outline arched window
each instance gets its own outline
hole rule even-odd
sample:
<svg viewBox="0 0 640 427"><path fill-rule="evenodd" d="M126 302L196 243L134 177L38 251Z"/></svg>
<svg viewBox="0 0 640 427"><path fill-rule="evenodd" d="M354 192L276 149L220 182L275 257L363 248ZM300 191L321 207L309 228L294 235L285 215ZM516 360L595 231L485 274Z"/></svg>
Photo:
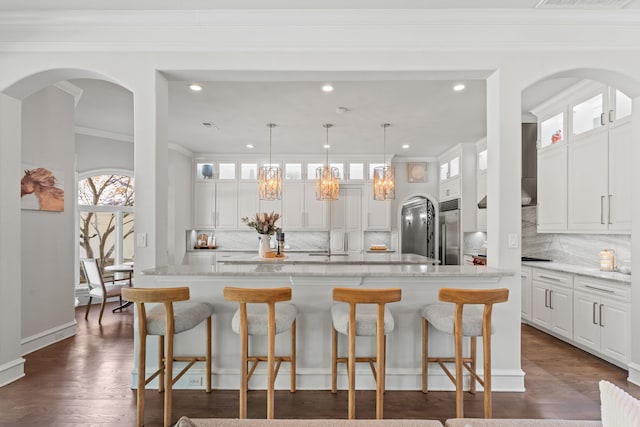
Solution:
<svg viewBox="0 0 640 427"><path fill-rule="evenodd" d="M134 250L134 177L124 174L106 174L92 175L78 181L79 239L79 252L80 258L98 258L101 267L133 260Z"/></svg>

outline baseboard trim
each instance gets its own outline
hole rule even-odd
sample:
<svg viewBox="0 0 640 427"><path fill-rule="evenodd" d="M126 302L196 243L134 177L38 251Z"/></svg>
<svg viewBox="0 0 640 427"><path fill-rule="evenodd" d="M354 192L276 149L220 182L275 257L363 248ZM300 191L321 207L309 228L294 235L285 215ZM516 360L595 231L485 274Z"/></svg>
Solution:
<svg viewBox="0 0 640 427"><path fill-rule="evenodd" d="M7 385L25 376L24 369L25 359L21 357L19 358L4 364L0 366L0 387Z"/></svg>
<svg viewBox="0 0 640 427"><path fill-rule="evenodd" d="M632 362L628 364L628 376L627 380L632 383L638 386L640 386L640 365Z"/></svg>
<svg viewBox="0 0 640 427"><path fill-rule="evenodd" d="M52 344L76 335L77 323L74 319L74 321L66 323L42 332L23 339L21 341L21 352L22 356L26 355L32 352L48 346Z"/></svg>

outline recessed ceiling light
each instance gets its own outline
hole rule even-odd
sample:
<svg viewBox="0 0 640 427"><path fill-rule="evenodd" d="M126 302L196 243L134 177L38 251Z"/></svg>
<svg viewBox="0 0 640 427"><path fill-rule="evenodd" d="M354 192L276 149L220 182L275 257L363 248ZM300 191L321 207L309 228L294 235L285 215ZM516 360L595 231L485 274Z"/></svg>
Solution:
<svg viewBox="0 0 640 427"><path fill-rule="evenodd" d="M453 90L458 92L461 91L465 89L465 85L463 84L456 84L455 86L454 84Z"/></svg>
<svg viewBox="0 0 640 427"><path fill-rule="evenodd" d="M410 145L408 144L403 144L402 147L402 149L406 149L410 148Z"/></svg>
<svg viewBox="0 0 640 427"><path fill-rule="evenodd" d="M251 149L255 148L254 147L254 145L252 144L246 144L246 148Z"/></svg>
<svg viewBox="0 0 640 427"><path fill-rule="evenodd" d="M325 144L324 143L323 148L328 149L330 148L330 145L329 144Z"/></svg>
<svg viewBox="0 0 640 427"><path fill-rule="evenodd" d="M195 83L193 83L189 85L189 88L191 91L198 92L203 90L203 86L199 84Z"/></svg>
<svg viewBox="0 0 640 427"><path fill-rule="evenodd" d="M322 90L325 92L329 92L333 91L334 88L333 87L331 84L326 84L322 86Z"/></svg>

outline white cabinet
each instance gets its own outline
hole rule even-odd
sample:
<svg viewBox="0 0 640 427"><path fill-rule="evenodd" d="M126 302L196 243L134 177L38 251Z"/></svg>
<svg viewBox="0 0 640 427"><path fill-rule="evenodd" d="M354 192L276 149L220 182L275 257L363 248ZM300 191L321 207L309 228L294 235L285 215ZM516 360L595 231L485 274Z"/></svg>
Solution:
<svg viewBox="0 0 640 427"><path fill-rule="evenodd" d="M363 192L363 206L367 207L365 214L365 229L372 231L387 231L391 229L391 223L390 219L391 215L391 208L392 202L391 200L379 201L373 199L373 186L371 184L366 186Z"/></svg>
<svg viewBox="0 0 640 427"><path fill-rule="evenodd" d="M454 178L451 178L446 181L441 181L440 186L440 202L454 199L459 198L461 194L461 189L460 180L459 176Z"/></svg>
<svg viewBox="0 0 640 427"><path fill-rule="evenodd" d="M538 232L611 233L631 233L631 164L629 154L631 150L631 131L630 127L631 107L630 98L613 88L594 82L584 81L553 98L533 112L540 118L539 132L538 177Z"/></svg>
<svg viewBox="0 0 640 427"><path fill-rule="evenodd" d="M567 339L573 339L573 279L572 275L564 273L534 268L532 270L532 297L531 322L552 332Z"/></svg>
<svg viewBox="0 0 640 427"><path fill-rule="evenodd" d="M630 287L609 281L581 276L576 276L574 283L574 341L580 345L601 354L610 360L626 366L630 359L630 302Z"/></svg>
<svg viewBox="0 0 640 427"><path fill-rule="evenodd" d="M538 204L537 208L538 218L538 224L537 228L538 232L544 232L566 230L567 226L567 148L566 144L555 146L551 146L541 150L538 153L537 166Z"/></svg>
<svg viewBox="0 0 640 427"><path fill-rule="evenodd" d="M194 219L193 224L194 228L198 229L202 228L206 229L215 227L215 182L211 181L199 181L194 183Z"/></svg>
<svg viewBox="0 0 640 427"><path fill-rule="evenodd" d="M283 188L282 213L282 228L285 230L327 230L327 202L316 200L315 193L315 186L314 182L295 181L285 181Z"/></svg>
<svg viewBox="0 0 640 427"><path fill-rule="evenodd" d="M238 182L237 211L239 218L246 217L253 217L257 211L266 211L266 209L262 209L259 202L257 184L256 182ZM239 225L242 226L243 223L240 221Z"/></svg>
<svg viewBox="0 0 640 427"><path fill-rule="evenodd" d="M341 186L338 200L331 201L331 251L336 252L361 253L363 248L362 217L362 187L351 187Z"/></svg>
<svg viewBox="0 0 640 427"><path fill-rule="evenodd" d="M487 232L487 212L486 208L481 209L477 207L477 203L481 201L487 194L487 166L488 154L486 137L476 143L477 151L477 159L476 164L477 173L476 182L476 210L477 230Z"/></svg>
<svg viewBox="0 0 640 427"><path fill-rule="evenodd" d="M215 204L216 210L215 214L216 224L216 229L237 229L239 220L238 213L238 208L237 204L238 200L238 181L218 181L216 184L216 192Z"/></svg>
<svg viewBox="0 0 640 427"><path fill-rule="evenodd" d="M531 313L532 307L531 303L532 289L532 268L523 266L521 269L521 318L525 321L529 322L531 319Z"/></svg>

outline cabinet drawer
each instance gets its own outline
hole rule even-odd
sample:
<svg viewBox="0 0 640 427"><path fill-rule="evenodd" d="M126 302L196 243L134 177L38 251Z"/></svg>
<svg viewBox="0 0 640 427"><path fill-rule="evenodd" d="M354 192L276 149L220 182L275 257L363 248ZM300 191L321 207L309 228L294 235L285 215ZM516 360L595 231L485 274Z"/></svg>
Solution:
<svg viewBox="0 0 640 427"><path fill-rule="evenodd" d="M627 301L630 301L631 295L631 290L630 286L606 280L577 275L574 277L574 285L575 289L579 289L600 296L606 296Z"/></svg>
<svg viewBox="0 0 640 427"><path fill-rule="evenodd" d="M573 276L572 274L537 268L533 268L533 280L566 287L571 288L573 287Z"/></svg>

